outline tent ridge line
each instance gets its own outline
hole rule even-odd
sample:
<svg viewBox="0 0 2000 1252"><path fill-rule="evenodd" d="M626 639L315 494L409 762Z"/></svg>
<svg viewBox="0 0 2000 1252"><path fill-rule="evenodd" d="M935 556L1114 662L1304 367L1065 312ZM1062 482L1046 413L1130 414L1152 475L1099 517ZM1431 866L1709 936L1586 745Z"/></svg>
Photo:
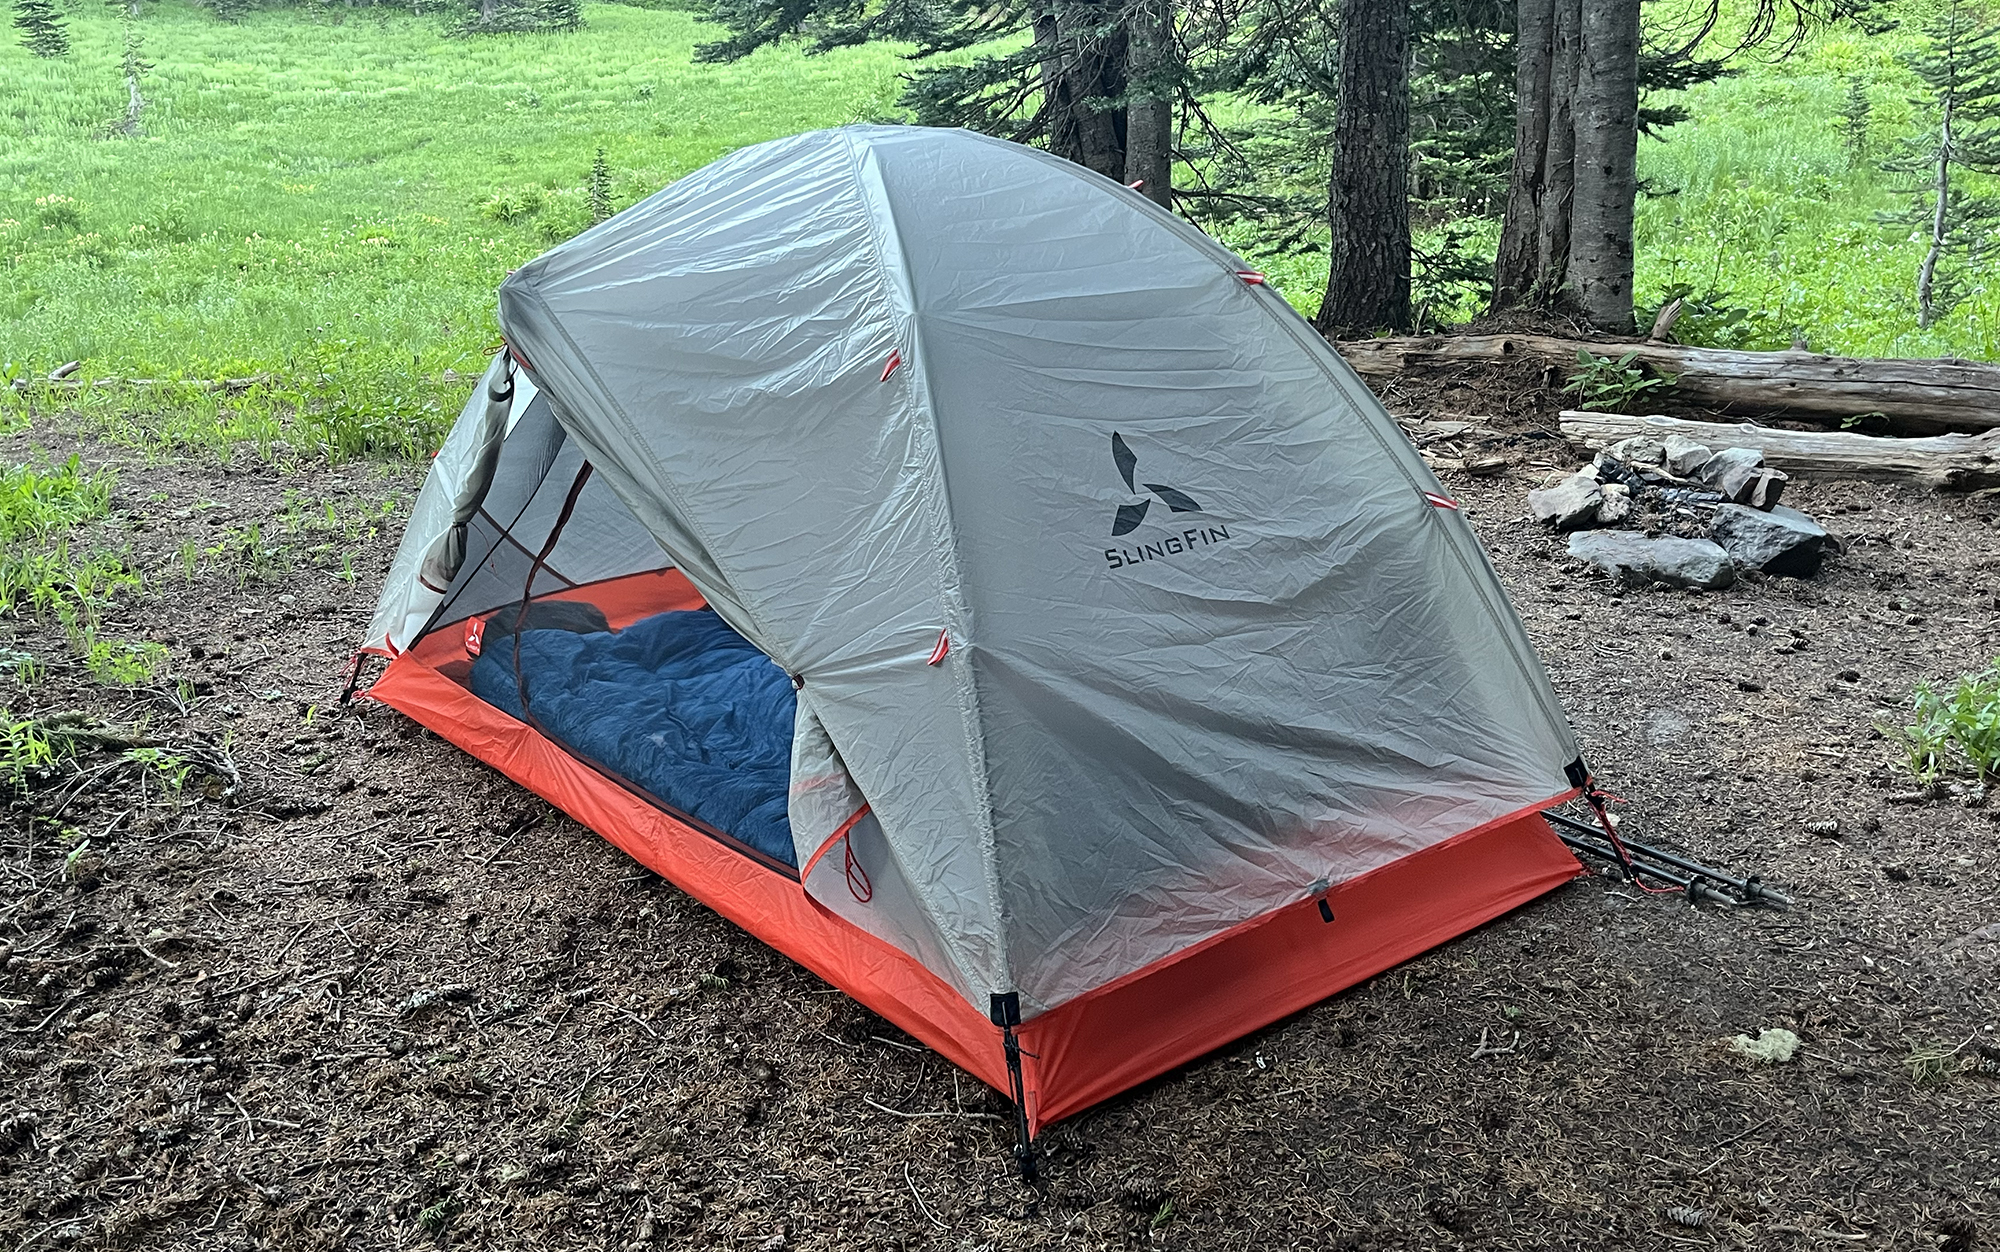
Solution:
<svg viewBox="0 0 2000 1252"><path fill-rule="evenodd" d="M966 663L951 667L950 677L959 710L966 759L977 794L977 825L982 874L990 906L1000 986L987 989L995 994L1015 991L1010 949L1008 917L998 871L997 834L992 817L994 799L986 755L976 680L968 655L974 650L969 638L970 610L963 593L964 577L956 543L935 400L930 388L927 355L922 349L913 278L908 310L900 310L882 241L878 236L876 212L865 215L876 289L894 328L899 310L905 317L901 336L909 341L899 384L908 399L912 432L928 440L932 471L923 476L922 489L933 533L932 554L938 579L941 604L949 620L945 624ZM876 198L849 130L836 130L855 192L869 209L878 211L901 258L901 237L893 205L886 193ZM939 928L941 937L965 973L974 973L954 937Z"/></svg>

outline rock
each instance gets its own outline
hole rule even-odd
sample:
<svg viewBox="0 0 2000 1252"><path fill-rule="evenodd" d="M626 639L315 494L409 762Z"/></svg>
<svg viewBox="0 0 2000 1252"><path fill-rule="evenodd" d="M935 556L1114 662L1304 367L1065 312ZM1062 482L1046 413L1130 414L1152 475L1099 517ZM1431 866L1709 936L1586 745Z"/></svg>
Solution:
<svg viewBox="0 0 2000 1252"><path fill-rule="evenodd" d="M1665 466L1672 473L1681 478L1693 477L1713 456L1712 449L1680 434L1667 436L1663 445Z"/></svg>
<svg viewBox="0 0 2000 1252"><path fill-rule="evenodd" d="M1557 530L1575 530L1595 520L1597 508L1602 498L1602 490L1595 478L1585 473L1576 473L1552 487L1529 491L1528 500L1531 511L1538 520L1553 523Z"/></svg>
<svg viewBox="0 0 2000 1252"><path fill-rule="evenodd" d="M1632 531L1593 531L1573 535L1568 542L1568 553L1615 577L1638 581L1654 580L1677 586L1715 590L1731 585L1736 575L1726 551L1710 541L1669 536L1649 537Z"/></svg>
<svg viewBox="0 0 2000 1252"><path fill-rule="evenodd" d="M1660 466L1666 462L1667 450L1662 442L1649 436L1639 435L1630 437L1611 446L1607 450L1614 458L1628 465Z"/></svg>
<svg viewBox="0 0 2000 1252"><path fill-rule="evenodd" d="M1629 487L1620 483L1608 483L1601 486L1602 498L1597 507L1595 520L1597 525L1603 527L1617 527L1629 520L1633 512L1633 504Z"/></svg>
<svg viewBox="0 0 2000 1252"><path fill-rule="evenodd" d="M1759 470L1752 479L1747 492L1742 501L1760 510L1768 510L1775 507L1781 498L1785 483L1789 481L1788 476L1782 472L1768 468Z"/></svg>
<svg viewBox="0 0 2000 1252"><path fill-rule="evenodd" d="M1763 452L1749 448L1729 448L1714 453L1700 468L1696 475L1698 480L1732 500L1739 500L1747 497L1752 484L1764 466Z"/></svg>
<svg viewBox="0 0 2000 1252"><path fill-rule="evenodd" d="M1709 534L1738 564L1775 575L1809 579L1819 571L1825 553L1836 543L1825 529L1800 510L1778 505L1767 512L1735 503L1718 506Z"/></svg>
<svg viewBox="0 0 2000 1252"><path fill-rule="evenodd" d="M1795 1057L1801 1041L1794 1032L1783 1028L1762 1028L1754 1039L1747 1035L1738 1034L1727 1041L1729 1047L1739 1054L1756 1061L1772 1064L1788 1063Z"/></svg>

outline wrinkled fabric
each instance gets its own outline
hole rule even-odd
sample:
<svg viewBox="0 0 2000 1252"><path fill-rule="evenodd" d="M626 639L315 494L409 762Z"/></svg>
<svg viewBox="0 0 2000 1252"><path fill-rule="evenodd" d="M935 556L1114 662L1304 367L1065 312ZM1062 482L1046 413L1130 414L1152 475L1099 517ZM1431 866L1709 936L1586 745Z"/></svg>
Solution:
<svg viewBox="0 0 2000 1252"><path fill-rule="evenodd" d="M1243 262L1138 195L1070 163L960 130L850 126L734 152L521 268L501 288L501 323L577 452L728 623L803 683L791 767L796 858L820 849L847 798L864 797L879 828L866 847L923 922L871 928L912 937L913 954L972 997L1016 990L1030 1017L1265 914L1561 792L1576 747L1534 654L1468 526L1372 395L1272 289L1243 278ZM808 891L843 891L839 877L812 874Z"/></svg>
<svg viewBox="0 0 2000 1252"><path fill-rule="evenodd" d="M473 666L470 686L474 694L517 719L523 719L520 689L524 684L536 726L565 746L668 805L787 864L793 864L793 842L787 812L795 696L790 681L771 661L708 610L656 613L614 633L531 628L520 634L520 682L515 674L513 637L488 645Z"/></svg>

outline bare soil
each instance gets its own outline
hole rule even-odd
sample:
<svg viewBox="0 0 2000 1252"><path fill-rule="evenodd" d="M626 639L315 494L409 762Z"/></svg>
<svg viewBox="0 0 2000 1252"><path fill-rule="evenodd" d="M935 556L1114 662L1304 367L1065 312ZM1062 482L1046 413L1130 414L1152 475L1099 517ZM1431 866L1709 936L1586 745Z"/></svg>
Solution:
<svg viewBox="0 0 2000 1252"><path fill-rule="evenodd" d="M1538 381L1471 377L1388 398L1402 416L1496 415L1478 449L1514 464L1498 478L1446 474L1520 609L1603 780L1623 798L1628 830L1765 878L1799 897L1793 911L1715 911L1593 876L1046 1133L1046 1190L1025 1189L1011 1171L1004 1101L503 778L383 708L333 701L397 534L363 519L407 508L422 467L149 459L47 426L0 441L3 457L76 453L119 472L113 518L80 540L123 547L149 580L103 633L167 645L168 680L128 692L96 684L55 628L27 618L0 623L0 646L40 658L38 682L0 681L14 717L73 709L146 732L182 761L226 752L243 777L235 792L198 764L175 792L160 772L100 752L11 802L0 839L0 1238L13 1248L1110 1248L2000 1247L2000 798L1917 790L1875 724L1893 720L1914 682L1975 668L2000 651L2000 543L1995 501L1832 482L1793 482L1787 497L1843 535L1848 548L1813 582L1752 578L1725 592L1621 591L1585 572L1527 518L1523 496L1547 468L1573 466ZM1766 1026L1795 1030L1804 1046L1789 1065L1747 1061L1722 1041Z"/></svg>

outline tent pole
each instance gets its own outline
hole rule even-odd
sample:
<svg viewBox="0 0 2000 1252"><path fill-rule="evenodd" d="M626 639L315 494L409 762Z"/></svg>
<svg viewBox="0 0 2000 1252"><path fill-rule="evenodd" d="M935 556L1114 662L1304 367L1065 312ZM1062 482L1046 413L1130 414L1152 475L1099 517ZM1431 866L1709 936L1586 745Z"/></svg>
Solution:
<svg viewBox="0 0 2000 1252"><path fill-rule="evenodd" d="M1010 1093L1014 1103L1016 1136L1015 1157L1024 1182L1033 1185L1039 1183L1039 1173L1033 1147L1026 1109L1025 1086L1021 1049L1014 1029L1021 1022L1018 993L992 994L990 1002L990 1017L994 1024L1002 1029L1004 1051L1009 1075Z"/></svg>

